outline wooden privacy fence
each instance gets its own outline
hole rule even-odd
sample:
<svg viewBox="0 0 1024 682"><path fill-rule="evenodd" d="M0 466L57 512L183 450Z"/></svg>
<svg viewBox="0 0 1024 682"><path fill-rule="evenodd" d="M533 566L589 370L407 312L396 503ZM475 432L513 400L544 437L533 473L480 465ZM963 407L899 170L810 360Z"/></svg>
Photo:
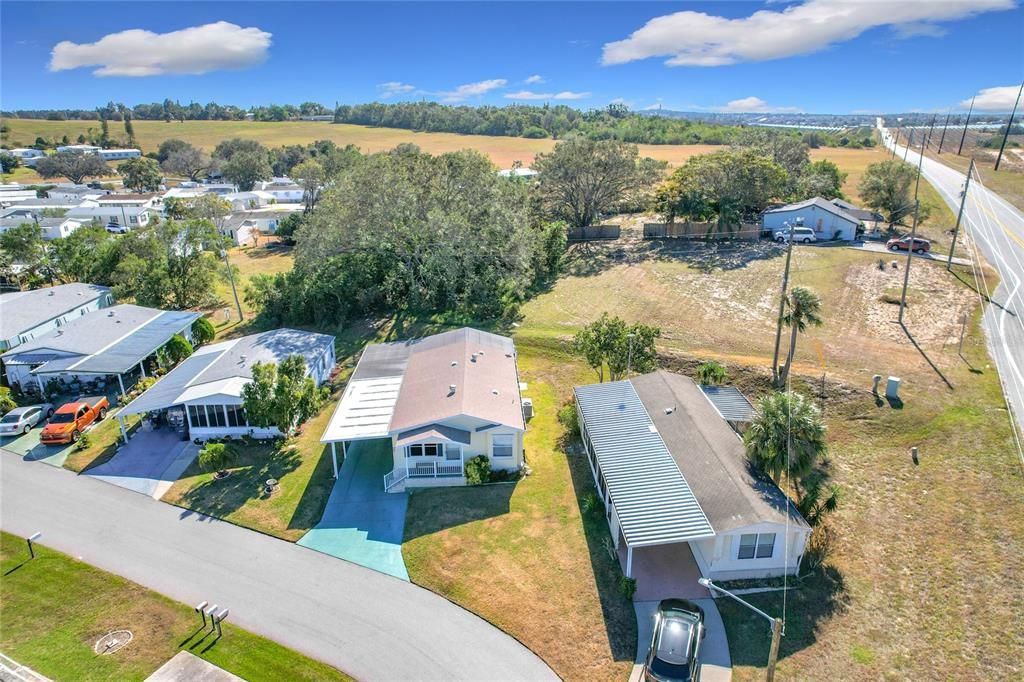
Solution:
<svg viewBox="0 0 1024 682"><path fill-rule="evenodd" d="M616 240L620 237L621 227L618 225L608 224L610 225L592 225L582 228L578 227L570 228L567 233L568 242L575 242L597 240Z"/></svg>
<svg viewBox="0 0 1024 682"><path fill-rule="evenodd" d="M760 224L744 224L738 227L721 226L717 223L685 222L677 222L673 224L661 223L643 223L643 239L736 239L757 240L760 235Z"/></svg>

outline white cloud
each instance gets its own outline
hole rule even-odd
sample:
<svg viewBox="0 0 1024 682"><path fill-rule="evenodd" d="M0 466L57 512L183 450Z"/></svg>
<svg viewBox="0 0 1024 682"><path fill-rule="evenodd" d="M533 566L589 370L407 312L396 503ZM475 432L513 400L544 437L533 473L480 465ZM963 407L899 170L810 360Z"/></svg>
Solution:
<svg viewBox="0 0 1024 682"><path fill-rule="evenodd" d="M528 77L523 81L526 84L541 84L545 82L545 79L540 75L535 74Z"/></svg>
<svg viewBox="0 0 1024 682"><path fill-rule="evenodd" d="M448 91L442 91L434 94L443 98L443 101L451 103L460 102L470 97L483 95L493 90L502 88L507 85L507 79L491 79L457 86L454 90Z"/></svg>
<svg viewBox="0 0 1024 682"><path fill-rule="evenodd" d="M106 35L96 42L80 44L64 40L53 47L49 67L52 72L91 66L99 66L92 74L98 76L151 76L167 74L197 75L224 69L239 69L255 65L265 60L271 43L271 34L254 27L244 28L234 24L222 21L160 34L140 29L132 29Z"/></svg>
<svg viewBox="0 0 1024 682"><path fill-rule="evenodd" d="M1006 86L986 88L977 93L974 104L974 109L985 111L1012 111L1021 85ZM960 107L967 109L971 103L970 98L960 102Z"/></svg>
<svg viewBox="0 0 1024 682"><path fill-rule="evenodd" d="M399 95L407 94L416 90L416 86L396 81L391 81L382 83L377 86L381 98L388 98Z"/></svg>
<svg viewBox="0 0 1024 682"><path fill-rule="evenodd" d="M718 111L729 113L789 113L800 112L799 108L793 107L779 107L771 106L761 98L754 96L729 101L724 107L717 108Z"/></svg>
<svg viewBox="0 0 1024 682"><path fill-rule="evenodd" d="M592 94L588 92L563 91L555 93L539 93L527 90L520 91L505 94L505 98L516 100L577 100L589 98Z"/></svg>
<svg viewBox="0 0 1024 682"><path fill-rule="evenodd" d="M1014 8L1015 0L884 0L872 2L861 0L806 0L803 4L789 6L780 11L760 10L747 17L733 19L691 11L683 11L654 18L625 39L604 44L602 61L605 65L618 64L655 57L667 57L666 66L718 66L750 61L763 61L813 53L833 44L853 39L869 29L888 26L907 35L924 35L934 32L936 22L956 20L989 11Z"/></svg>

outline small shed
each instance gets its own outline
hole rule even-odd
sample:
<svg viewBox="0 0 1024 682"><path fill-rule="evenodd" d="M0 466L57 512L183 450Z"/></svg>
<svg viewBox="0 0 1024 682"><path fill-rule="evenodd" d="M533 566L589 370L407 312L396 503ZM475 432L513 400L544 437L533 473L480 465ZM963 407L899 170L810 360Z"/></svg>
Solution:
<svg viewBox="0 0 1024 682"><path fill-rule="evenodd" d="M852 241L856 239L857 228L861 225L861 221L835 204L819 197L790 204L765 211L762 215L763 229L773 231L784 230L787 222L792 225L798 222L814 230L816 238L820 241L839 239L838 240Z"/></svg>

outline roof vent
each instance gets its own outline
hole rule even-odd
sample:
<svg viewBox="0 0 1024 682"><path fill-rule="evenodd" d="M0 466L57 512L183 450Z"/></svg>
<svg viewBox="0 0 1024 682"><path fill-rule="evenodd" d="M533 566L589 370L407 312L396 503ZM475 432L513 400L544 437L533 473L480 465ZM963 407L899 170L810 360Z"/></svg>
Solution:
<svg viewBox="0 0 1024 682"><path fill-rule="evenodd" d="M52 289L48 292L48 296L54 296L55 294L55 293Z"/></svg>
<svg viewBox="0 0 1024 682"><path fill-rule="evenodd" d="M477 360L477 353L472 353L471 356L471 362L474 362L474 364Z"/></svg>
<svg viewBox="0 0 1024 682"><path fill-rule="evenodd" d="M115 312L112 310L108 312L107 316L109 317L113 317L115 316Z"/></svg>
<svg viewBox="0 0 1024 682"><path fill-rule="evenodd" d="M448 388L449 388L449 395L453 395L456 391L456 387L457 388L456 384L450 384Z"/></svg>
<svg viewBox="0 0 1024 682"><path fill-rule="evenodd" d="M492 394L496 396L500 394L499 393L498 389L492 389Z"/></svg>
<svg viewBox="0 0 1024 682"><path fill-rule="evenodd" d="M451 367L456 367L458 365L457 361L452 361L451 363Z"/></svg>
<svg viewBox="0 0 1024 682"><path fill-rule="evenodd" d="M676 406L672 406L664 409L664 411L666 415L672 414L676 409Z"/></svg>
<svg viewBox="0 0 1024 682"><path fill-rule="evenodd" d="M241 354L240 358L240 362L244 364L245 363L247 359L247 355L245 354Z"/></svg>

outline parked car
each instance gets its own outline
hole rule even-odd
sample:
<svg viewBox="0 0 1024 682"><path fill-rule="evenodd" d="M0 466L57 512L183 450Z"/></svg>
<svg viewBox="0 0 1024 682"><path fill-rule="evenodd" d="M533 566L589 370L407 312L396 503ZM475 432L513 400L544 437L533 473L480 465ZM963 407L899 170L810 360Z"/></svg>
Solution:
<svg viewBox="0 0 1024 682"><path fill-rule="evenodd" d="M793 228L793 241L796 242L808 243L818 241L812 228L798 226ZM784 243L790 238L787 229L775 231L774 237L777 242Z"/></svg>
<svg viewBox="0 0 1024 682"><path fill-rule="evenodd" d="M910 248L911 238L908 236L901 238L894 238L887 241L886 245L889 250L894 251L904 251ZM929 240L915 237L913 241L914 245L912 249L914 253L920 253L929 252L931 245Z"/></svg>
<svg viewBox="0 0 1024 682"><path fill-rule="evenodd" d="M118 234L122 234L127 233L130 231L128 227L117 223L111 222L106 225L106 230L111 233Z"/></svg>
<svg viewBox="0 0 1024 682"><path fill-rule="evenodd" d="M656 615L652 640L643 668L643 682L697 682L700 678L700 647L706 632L704 625L704 613L701 607L689 601L681 599L667 599L660 602Z"/></svg>
<svg viewBox="0 0 1024 682"><path fill-rule="evenodd" d="M14 408L0 419L0 435L8 436L28 433L31 428L50 416L55 412L51 404L45 403L37 405Z"/></svg>
<svg viewBox="0 0 1024 682"><path fill-rule="evenodd" d="M92 397L83 397L65 404L55 411L49 422L40 435L40 442L44 444L64 444L77 442L86 428L92 424L105 418L109 407L109 402L105 396L96 396Z"/></svg>

